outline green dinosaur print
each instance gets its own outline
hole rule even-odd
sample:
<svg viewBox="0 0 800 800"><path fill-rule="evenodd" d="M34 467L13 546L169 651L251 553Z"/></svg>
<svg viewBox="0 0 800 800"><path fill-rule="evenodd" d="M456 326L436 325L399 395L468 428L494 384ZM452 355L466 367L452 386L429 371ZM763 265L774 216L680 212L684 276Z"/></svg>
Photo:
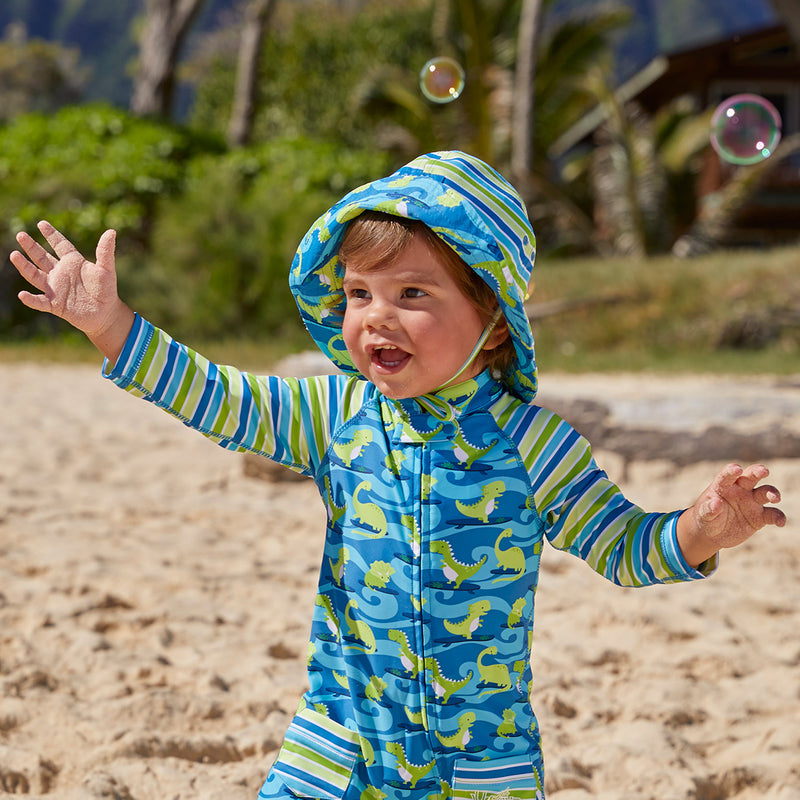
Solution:
<svg viewBox="0 0 800 800"><path fill-rule="evenodd" d="M365 790L361 793L360 800L385 800L387 794L378 788L371 785L368 785Z"/></svg>
<svg viewBox="0 0 800 800"><path fill-rule="evenodd" d="M476 714L471 710L460 715L458 719L458 728L456 732L449 736L444 736L438 731L435 732L438 739L444 746L461 750L464 750L472 737L471 729L476 720Z"/></svg>
<svg viewBox="0 0 800 800"><path fill-rule="evenodd" d="M331 312L327 305L323 303L310 304L301 298L298 298L297 302L300 309L314 319L316 322L321 323Z"/></svg>
<svg viewBox="0 0 800 800"><path fill-rule="evenodd" d="M504 264L502 268L502 272L504 280L498 282L498 287L502 297L508 307L515 308L518 302L509 291L509 288L517 286L516 281L507 264Z"/></svg>
<svg viewBox="0 0 800 800"><path fill-rule="evenodd" d="M458 680L452 680L448 678L442 673L441 668L437 659L432 657L424 659L425 666L432 674L431 685L437 698L441 700L442 704L446 704L450 696L455 692L467 685L473 677L473 673L471 670L465 679Z"/></svg>
<svg viewBox="0 0 800 800"><path fill-rule="evenodd" d="M527 659L521 659L514 662L513 670L517 677L515 683L516 688L520 691L521 687L522 677L529 662Z"/></svg>
<svg viewBox="0 0 800 800"><path fill-rule="evenodd" d="M398 450L391 450L384 460L384 465L397 477L399 477L402 465L409 457L402 451Z"/></svg>
<svg viewBox="0 0 800 800"><path fill-rule="evenodd" d="M330 631L337 639L341 639L340 623L335 613L330 599L327 595L319 594L316 599L316 605L320 606L325 611L325 621L327 626Z"/></svg>
<svg viewBox="0 0 800 800"><path fill-rule="evenodd" d="M334 581L339 586L341 587L346 564L350 557L349 551L347 547L341 547L338 552L338 557L335 563L331 558L328 559Z"/></svg>
<svg viewBox="0 0 800 800"><path fill-rule="evenodd" d="M478 519L484 523L488 523L490 514L495 510L497 500L505 491L505 482L497 480L487 483L482 487L480 499L474 503L468 504L456 499L456 507L467 517Z"/></svg>
<svg viewBox="0 0 800 800"><path fill-rule="evenodd" d="M428 794L427 800L452 800L452 789L450 785L447 781L442 780L440 783L441 792Z"/></svg>
<svg viewBox="0 0 800 800"><path fill-rule="evenodd" d="M389 185L393 189L404 188L414 181L414 177L409 175L407 176L400 176L391 181ZM386 205L389 205L396 209L398 204L388 199ZM382 206L384 210L386 209Z"/></svg>
<svg viewBox="0 0 800 800"><path fill-rule="evenodd" d="M346 675L344 675L332 669L332 674L337 683L344 688L349 690L349 683Z"/></svg>
<svg viewBox="0 0 800 800"><path fill-rule="evenodd" d="M403 527L410 531L409 542L413 553L415 557L419 557L421 550L421 536L416 519L413 515L401 515L400 522Z"/></svg>
<svg viewBox="0 0 800 800"><path fill-rule="evenodd" d="M360 640L364 645L363 651L367 653L374 653L376 650L376 640L374 634L368 624L360 620L353 619L350 612L351 608L358 609L358 604L355 599L351 599L347 604L345 611L345 618L350 636ZM355 645L349 645L351 648Z"/></svg>
<svg viewBox="0 0 800 800"><path fill-rule="evenodd" d="M435 541L430 543L430 551L442 555L442 569L444 576L450 583L454 583L455 589L459 588L462 582L476 574L486 562L488 557L484 555L479 562L469 565L460 562L455 559L450 544L445 541Z"/></svg>
<svg viewBox="0 0 800 800"><path fill-rule="evenodd" d="M429 500L430 495L433 487L438 483L438 479L429 474L423 474L421 477L421 496L423 501Z"/></svg>
<svg viewBox="0 0 800 800"><path fill-rule="evenodd" d="M342 281L341 272L343 271L343 267L339 258L338 253L321 265L318 271L319 280L321 284L327 287L335 289L341 287Z"/></svg>
<svg viewBox="0 0 800 800"><path fill-rule="evenodd" d="M508 668L506 664L483 664L482 660L485 655L497 655L499 649L493 645L482 650L478 656L477 663L478 669L481 675L482 682L488 684L495 684L498 688L485 690L479 695L479 698L485 696L484 695L507 691L513 686Z"/></svg>
<svg viewBox="0 0 800 800"><path fill-rule="evenodd" d="M326 505L328 516L328 522L331 527L335 527L339 520L344 514L348 505L344 503L340 506L335 503L329 477L326 475L324 480L327 498L326 499Z"/></svg>
<svg viewBox="0 0 800 800"><path fill-rule="evenodd" d="M385 690L388 686L387 682L377 676L372 676L365 688L365 695L367 698L379 703Z"/></svg>
<svg viewBox="0 0 800 800"><path fill-rule="evenodd" d="M352 466L352 462L360 456L365 446L373 441L373 434L371 430L367 429L358 429L353 432L352 441L345 443L333 442L333 450L339 459L348 467Z"/></svg>
<svg viewBox="0 0 800 800"><path fill-rule="evenodd" d="M428 723L427 714L424 706L417 712L412 711L408 706L403 706L407 717L411 723L428 731Z"/></svg>
<svg viewBox="0 0 800 800"><path fill-rule="evenodd" d="M507 624L509 628L515 627L521 623L523 611L526 605L526 598L520 596L514 603L511 610L508 615Z"/></svg>
<svg viewBox="0 0 800 800"><path fill-rule="evenodd" d="M317 648L314 642L310 640L307 650L307 665L310 666L313 661Z"/></svg>
<svg viewBox="0 0 800 800"><path fill-rule="evenodd" d="M498 727L496 732L499 737L506 737L515 735L517 732L516 721L516 712L512 709L505 709L503 712L503 721Z"/></svg>
<svg viewBox="0 0 800 800"><path fill-rule="evenodd" d="M511 570L517 574L504 576L495 579L493 582L508 581L516 580L525 572L526 566L525 555L521 548L513 546L504 551L500 547L501 541L512 536L512 531L510 528L502 531L498 536L494 546L495 553L499 567L504 570Z"/></svg>
<svg viewBox="0 0 800 800"><path fill-rule="evenodd" d="M448 207L456 207L462 205L464 202L464 196L449 187L444 193L436 198L436 202L440 205Z"/></svg>
<svg viewBox="0 0 800 800"><path fill-rule="evenodd" d="M387 751L397 759L397 769L399 776L403 782L409 784L412 789L415 788L417 782L428 774L433 768L436 762L433 760L426 764L422 765L416 765L409 762L402 744L391 742L386 745Z"/></svg>
<svg viewBox="0 0 800 800"><path fill-rule="evenodd" d="M402 631L394 629L388 631L388 638L392 641L396 642L400 647L400 658L402 666L406 672L410 672L412 678L416 678L419 672L423 667L423 659L412 651L409 645L407 635Z"/></svg>
<svg viewBox="0 0 800 800"><path fill-rule="evenodd" d="M460 636L471 640L473 634L482 623L481 617L489 611L491 607L489 599L483 599L469 604L467 617L462 621L455 623L447 619L443 621L446 629L454 635Z"/></svg>
<svg viewBox="0 0 800 800"><path fill-rule="evenodd" d="M395 573L395 569L388 563L381 560L373 561L364 577L364 581L365 585L371 588L385 588L392 575Z"/></svg>
<svg viewBox="0 0 800 800"><path fill-rule="evenodd" d="M459 463L469 469L474 461L483 456L495 445L491 444L483 448L478 448L471 444L464 436L459 426L454 439L454 445L453 452Z"/></svg>
<svg viewBox="0 0 800 800"><path fill-rule="evenodd" d="M353 519L373 529L375 533L369 534L359 531L360 535L370 538L380 538L387 534L388 529L386 518L382 509L375 503L362 501L359 496L361 491L371 491L372 485L370 481L365 480L360 482L354 491L352 500L354 512Z"/></svg>
<svg viewBox="0 0 800 800"><path fill-rule="evenodd" d="M366 766L372 766L375 762L375 756L374 749L370 741L363 736L359 736L360 745L362 753ZM367 787L371 789L375 787Z"/></svg>

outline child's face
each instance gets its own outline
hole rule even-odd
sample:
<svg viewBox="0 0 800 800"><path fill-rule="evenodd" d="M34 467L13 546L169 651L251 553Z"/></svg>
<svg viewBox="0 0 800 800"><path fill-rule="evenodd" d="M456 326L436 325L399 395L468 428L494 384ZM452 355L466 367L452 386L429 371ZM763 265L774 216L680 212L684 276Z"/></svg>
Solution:
<svg viewBox="0 0 800 800"><path fill-rule="evenodd" d="M459 288L449 270L419 236L415 236L395 261L386 267L360 269L358 264L347 264L343 285L347 302L343 323L343 337L356 368L386 396L395 399L420 396L438 389L459 370L480 337L484 327L478 312ZM458 377L459 381L473 377L482 370L478 358Z"/></svg>

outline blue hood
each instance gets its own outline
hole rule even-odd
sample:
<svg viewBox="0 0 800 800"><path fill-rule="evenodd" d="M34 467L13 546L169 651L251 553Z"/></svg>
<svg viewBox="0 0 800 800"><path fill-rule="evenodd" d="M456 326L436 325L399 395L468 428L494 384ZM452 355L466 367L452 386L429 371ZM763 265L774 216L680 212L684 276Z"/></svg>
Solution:
<svg viewBox="0 0 800 800"><path fill-rule="evenodd" d="M342 290L343 268L337 254L347 224L365 210L375 210L423 222L459 254L493 290L504 313L517 355L511 369L501 377L512 392L527 402L536 395L537 381L533 336L524 305L535 256L535 237L523 204L515 189L490 166L467 154L453 151L433 153L418 157L389 176L354 189L316 221L300 243L291 268L290 286L305 324L316 343L338 368L349 374L358 374L345 347L341 332L345 302Z"/></svg>

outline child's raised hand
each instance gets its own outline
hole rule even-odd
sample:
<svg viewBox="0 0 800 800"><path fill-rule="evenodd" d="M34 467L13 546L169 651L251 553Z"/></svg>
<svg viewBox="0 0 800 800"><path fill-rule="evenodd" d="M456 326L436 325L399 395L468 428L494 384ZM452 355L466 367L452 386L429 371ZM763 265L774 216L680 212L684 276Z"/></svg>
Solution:
<svg viewBox="0 0 800 800"><path fill-rule="evenodd" d="M785 526L786 518L781 509L766 505L780 502L780 493L774 486L758 484L770 474L764 465L752 465L744 469L737 464L729 464L721 470L714 480L700 496L693 507L684 512L678 522L678 540L685 558L690 565L696 566L712 556L721 549L734 547L744 542L765 525Z"/></svg>
<svg viewBox="0 0 800 800"><path fill-rule="evenodd" d="M48 312L60 317L86 334L104 354L112 360L116 359L133 322L133 313L118 297L115 264L115 231L109 229L101 236L96 249L96 261L92 262L86 259L67 238L46 221L42 221L37 225L52 249L54 256L25 232L17 234L17 241L26 254L16 251L10 253L10 260L23 278L41 293L22 291L18 296L23 304L37 311Z"/></svg>

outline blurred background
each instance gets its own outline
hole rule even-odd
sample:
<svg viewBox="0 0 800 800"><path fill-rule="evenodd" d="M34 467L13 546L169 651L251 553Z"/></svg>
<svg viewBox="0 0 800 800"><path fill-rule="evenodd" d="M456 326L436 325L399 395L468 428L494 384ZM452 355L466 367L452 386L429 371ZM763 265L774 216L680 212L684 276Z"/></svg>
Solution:
<svg viewBox="0 0 800 800"><path fill-rule="evenodd" d="M539 243L531 308L543 366L562 369L682 369L797 373L800 344L800 8L796 0L408 0L40 0L6 0L0 9L0 240L5 253L14 248L14 234L46 217L90 255L102 230L117 228L121 294L139 311L177 336L212 345L209 355L251 358L248 346L270 355L307 345L285 282L293 251L314 219L350 188L387 173L424 151L459 148L483 157L513 181L525 198ZM767 98L780 113L782 138L770 156L754 164L731 163L710 145L712 112L727 98L743 91ZM59 321L31 313L15 300L22 282L7 262L0 271L0 338L4 354L32 343L50 354L75 338ZM464 68L464 90L450 102L432 103L420 90L420 69L434 56L450 56Z"/></svg>

